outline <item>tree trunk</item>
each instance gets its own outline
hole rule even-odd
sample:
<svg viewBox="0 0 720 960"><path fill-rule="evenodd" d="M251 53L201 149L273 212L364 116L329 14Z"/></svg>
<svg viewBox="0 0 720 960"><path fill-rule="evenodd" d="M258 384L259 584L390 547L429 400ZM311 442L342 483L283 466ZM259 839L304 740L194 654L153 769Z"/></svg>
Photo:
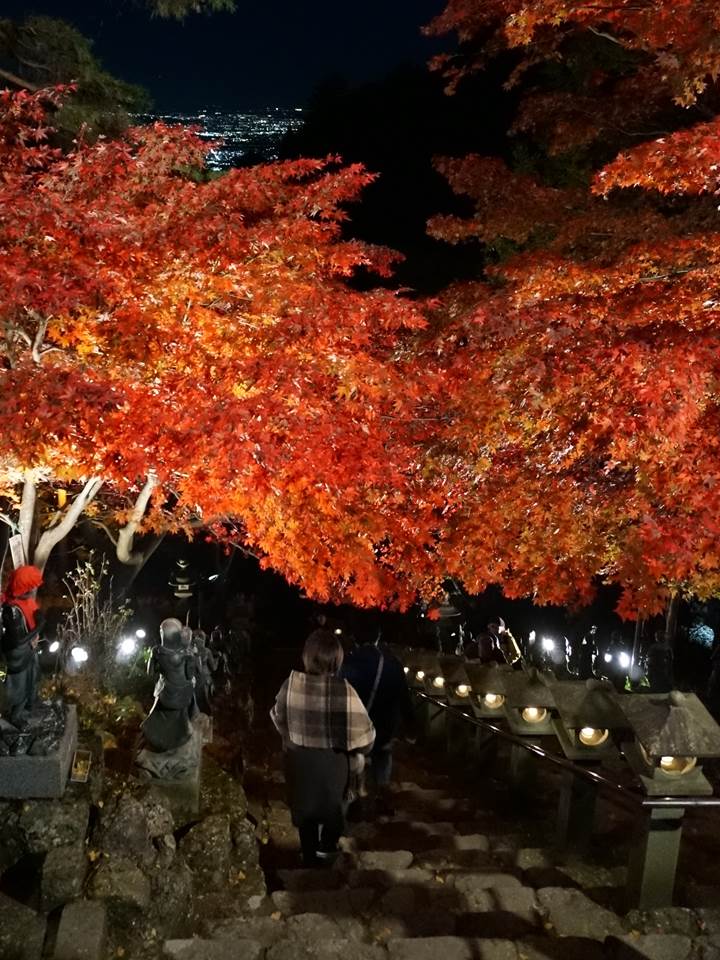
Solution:
<svg viewBox="0 0 720 960"><path fill-rule="evenodd" d="M22 494L18 526L22 541L23 550L26 563L30 563L32 554L32 538L35 522L35 513L37 490L35 476L30 472L25 475Z"/></svg>
<svg viewBox="0 0 720 960"><path fill-rule="evenodd" d="M676 638L679 612L681 597L679 592L675 591L671 596L666 609L665 622L665 631L668 643L674 651Z"/></svg>
<svg viewBox="0 0 720 960"><path fill-rule="evenodd" d="M634 639L632 653L631 669L636 667L639 659L641 643L644 630L644 619L638 615L635 625Z"/></svg>

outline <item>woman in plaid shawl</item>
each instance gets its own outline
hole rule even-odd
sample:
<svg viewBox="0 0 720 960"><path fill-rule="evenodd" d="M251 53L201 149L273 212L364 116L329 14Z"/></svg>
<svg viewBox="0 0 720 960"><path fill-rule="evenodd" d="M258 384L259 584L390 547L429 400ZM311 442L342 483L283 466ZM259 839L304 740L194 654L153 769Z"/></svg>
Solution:
<svg viewBox="0 0 720 960"><path fill-rule="evenodd" d="M333 855L345 825L345 808L353 797L364 763L364 756L374 745L375 731L365 708L352 686L337 675L343 661L343 650L338 638L327 630L316 630L307 639L303 652L304 672L292 671L278 693L270 717L283 738L286 780L293 823L298 828L304 865L310 866Z"/></svg>

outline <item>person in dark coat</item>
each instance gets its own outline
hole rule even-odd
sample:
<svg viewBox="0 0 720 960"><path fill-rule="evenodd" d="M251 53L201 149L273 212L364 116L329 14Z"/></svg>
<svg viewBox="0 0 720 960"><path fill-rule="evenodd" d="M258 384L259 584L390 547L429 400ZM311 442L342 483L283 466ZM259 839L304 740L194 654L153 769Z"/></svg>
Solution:
<svg viewBox="0 0 720 960"><path fill-rule="evenodd" d="M40 673L36 649L42 624L36 599L37 590L43 581L42 573L37 567L25 564L12 572L3 595L0 629L3 655L7 666L4 687L5 710L8 721L20 730L27 726L27 714L31 711L36 699Z"/></svg>
<svg viewBox="0 0 720 960"><path fill-rule="evenodd" d="M304 672L293 670L278 692L271 714L274 725L283 738L286 783L293 824L298 828L304 866L313 866L330 858L337 852L337 843L344 830L346 805L354 798L364 763L364 754L371 750L375 737L374 727L358 695L350 684L338 676L343 659L343 649L338 637L326 629L318 629L308 637L303 652Z"/></svg>
<svg viewBox="0 0 720 960"><path fill-rule="evenodd" d="M415 722L411 696L408 687L403 666L386 647L380 647L380 632L376 639L353 647L343 664L341 674L357 692L367 710L376 730L375 742L370 755L370 772L383 802L387 803L387 790L390 782L392 767L392 745L401 725L410 733L414 732Z"/></svg>

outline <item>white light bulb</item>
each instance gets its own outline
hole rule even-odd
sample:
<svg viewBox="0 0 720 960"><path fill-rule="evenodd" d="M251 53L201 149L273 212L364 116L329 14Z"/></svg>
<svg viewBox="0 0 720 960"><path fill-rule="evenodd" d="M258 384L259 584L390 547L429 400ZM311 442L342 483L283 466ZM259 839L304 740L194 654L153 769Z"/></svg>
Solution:
<svg viewBox="0 0 720 960"><path fill-rule="evenodd" d="M416 678L419 682L420 681L424 680L425 676L425 672L422 670L418 670L416 674Z"/></svg>
<svg viewBox="0 0 720 960"><path fill-rule="evenodd" d="M612 662L612 655L609 653L605 653L603 658L606 663L608 663Z"/></svg>
<svg viewBox="0 0 720 960"><path fill-rule="evenodd" d="M466 684L459 684L456 688L456 695L461 698L464 698L468 696L470 691L470 687Z"/></svg>
<svg viewBox="0 0 720 960"><path fill-rule="evenodd" d="M82 647L77 646L72 648L71 653L71 657L75 663L79 663L78 664L86 662L89 658L88 652Z"/></svg>
<svg viewBox="0 0 720 960"><path fill-rule="evenodd" d="M547 713L547 709L533 706L529 706L523 710L521 716L524 721L531 724L539 723L545 720Z"/></svg>
<svg viewBox="0 0 720 960"><path fill-rule="evenodd" d="M136 638L141 640L146 638L147 635L145 630L141 628L140 628L136 630L135 634Z"/></svg>
<svg viewBox="0 0 720 960"><path fill-rule="evenodd" d="M618 658L620 666L624 669L630 667L631 659L630 655L625 652L621 652Z"/></svg>
<svg viewBox="0 0 720 960"><path fill-rule="evenodd" d="M60 645L59 641L55 640L50 644L48 649L50 653L54 653L58 651L60 647Z"/></svg>
<svg viewBox="0 0 720 960"><path fill-rule="evenodd" d="M555 647L555 642L552 638L548 637L543 637L541 641L542 647L546 652L551 652Z"/></svg>
<svg viewBox="0 0 720 960"><path fill-rule="evenodd" d="M131 637L127 637L122 640L119 646L119 652L123 655L128 656L135 652L137 648L137 643L135 639Z"/></svg>
<svg viewBox="0 0 720 960"><path fill-rule="evenodd" d="M445 681L444 677L440 676L436 676L433 680L433 684L436 688L440 688L444 687Z"/></svg>
<svg viewBox="0 0 720 960"><path fill-rule="evenodd" d="M504 704L504 695L492 693L487 693L482 699L483 704L490 709L498 709Z"/></svg>

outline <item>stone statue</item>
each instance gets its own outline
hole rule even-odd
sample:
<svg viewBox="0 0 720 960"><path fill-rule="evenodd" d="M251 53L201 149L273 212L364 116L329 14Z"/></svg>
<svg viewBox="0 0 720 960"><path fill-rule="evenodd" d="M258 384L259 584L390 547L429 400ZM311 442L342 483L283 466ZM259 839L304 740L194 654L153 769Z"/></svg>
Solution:
<svg viewBox="0 0 720 960"><path fill-rule="evenodd" d="M154 751L163 752L175 750L187 742L193 733L190 722L195 706L195 680L194 657L184 642L182 624L174 618L164 620L160 627L161 644L153 648L148 668L157 678L154 694L155 700L152 709L142 725L143 734L149 745Z"/></svg>
<svg viewBox="0 0 720 960"><path fill-rule="evenodd" d="M196 698L199 710L209 716L211 712L211 701L214 691L213 673L218 669L219 659L207 645L204 631L196 629L193 633L193 639L196 670Z"/></svg>
<svg viewBox="0 0 720 960"><path fill-rule="evenodd" d="M27 729L29 715L37 699L37 692L40 674L36 649L42 624L38 616L39 606L35 598L37 590L44 580L39 569L25 564L12 572L2 599L1 645L6 665L6 676L4 685L5 717L18 731Z"/></svg>

